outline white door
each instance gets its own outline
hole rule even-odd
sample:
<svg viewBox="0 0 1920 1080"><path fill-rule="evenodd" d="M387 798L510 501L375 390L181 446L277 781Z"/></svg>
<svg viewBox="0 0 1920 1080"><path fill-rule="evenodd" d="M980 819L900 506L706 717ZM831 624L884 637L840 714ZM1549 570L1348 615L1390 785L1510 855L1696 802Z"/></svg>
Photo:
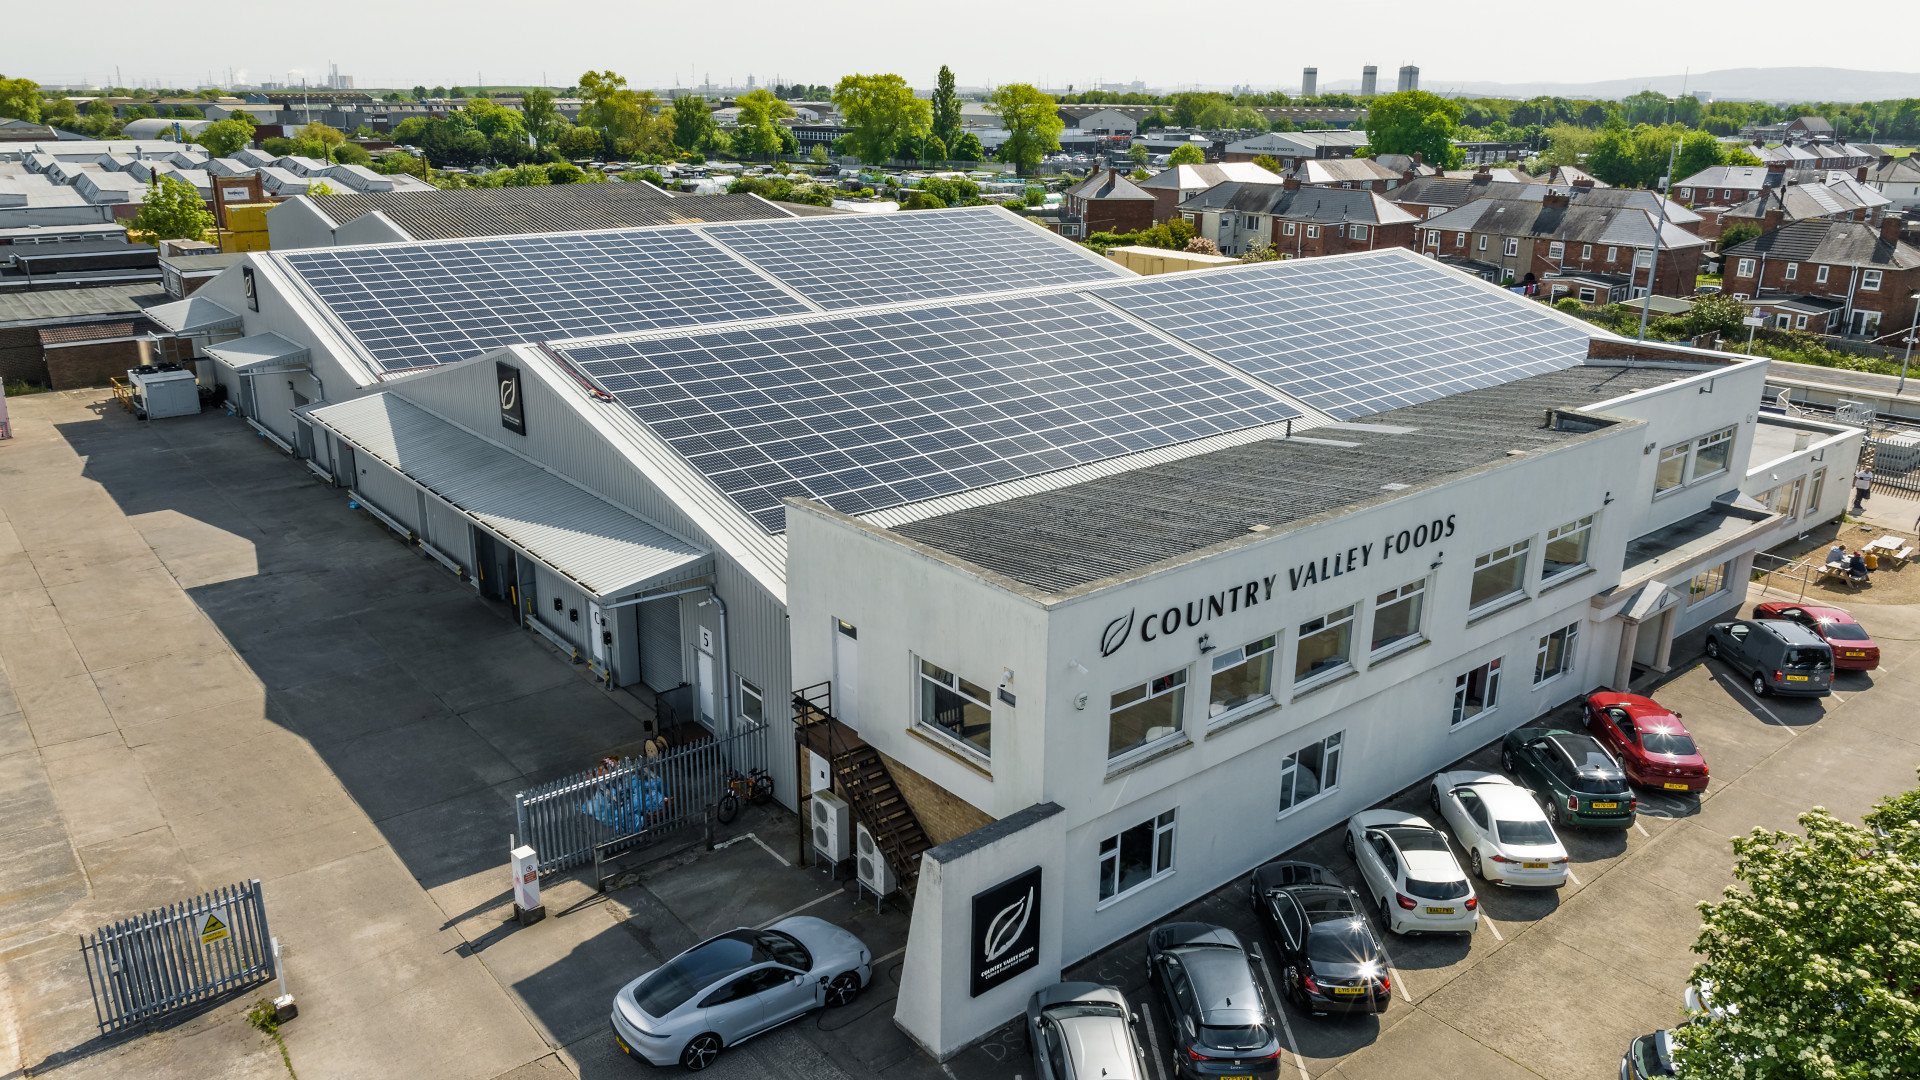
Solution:
<svg viewBox="0 0 1920 1080"><path fill-rule="evenodd" d="M716 686L712 631L706 627L699 627L699 644L696 650L698 692L702 719L711 730L714 726L717 713L715 692Z"/></svg>
<svg viewBox="0 0 1920 1080"><path fill-rule="evenodd" d="M607 670L607 649L603 634L606 629L606 621L598 604L588 601L587 608L587 618L590 654L594 663L602 671Z"/></svg>
<svg viewBox="0 0 1920 1080"><path fill-rule="evenodd" d="M836 718L857 730L858 724L857 692L858 680L858 663L857 628L844 621L836 620L834 636L834 677L832 691L832 711Z"/></svg>

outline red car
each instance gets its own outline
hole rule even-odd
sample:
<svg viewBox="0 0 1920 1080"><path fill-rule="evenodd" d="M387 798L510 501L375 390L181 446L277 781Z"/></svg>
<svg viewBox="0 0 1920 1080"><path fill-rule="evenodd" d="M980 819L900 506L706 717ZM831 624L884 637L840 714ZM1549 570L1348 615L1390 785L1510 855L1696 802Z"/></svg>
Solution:
<svg viewBox="0 0 1920 1080"><path fill-rule="evenodd" d="M1647 788L1676 791L1702 791L1707 786L1709 770L1694 741L1681 722L1680 716L1649 698L1634 695L1604 692L1591 695L1587 700L1586 719L1590 731L1619 759L1631 783Z"/></svg>
<svg viewBox="0 0 1920 1080"><path fill-rule="evenodd" d="M1753 616L1754 620L1775 619L1793 622L1804 627L1827 642L1831 648L1835 671L1866 671L1877 669L1881 651L1864 629L1847 613L1835 608L1786 602L1770 602L1757 605Z"/></svg>

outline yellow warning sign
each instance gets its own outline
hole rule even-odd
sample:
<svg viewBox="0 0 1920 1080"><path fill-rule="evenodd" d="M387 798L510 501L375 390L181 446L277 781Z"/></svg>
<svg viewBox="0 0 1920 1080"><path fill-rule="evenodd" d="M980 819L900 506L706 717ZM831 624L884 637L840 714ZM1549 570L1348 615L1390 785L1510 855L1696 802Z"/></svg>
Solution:
<svg viewBox="0 0 1920 1080"><path fill-rule="evenodd" d="M199 936L202 944L210 944L230 937L230 930L225 918L225 911L217 908L204 913L199 928Z"/></svg>

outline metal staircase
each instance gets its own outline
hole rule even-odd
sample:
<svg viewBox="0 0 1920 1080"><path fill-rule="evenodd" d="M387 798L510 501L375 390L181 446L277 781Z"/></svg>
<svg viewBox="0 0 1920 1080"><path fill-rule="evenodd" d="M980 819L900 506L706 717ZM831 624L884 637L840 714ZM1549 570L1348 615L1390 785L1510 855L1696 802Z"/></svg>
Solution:
<svg viewBox="0 0 1920 1080"><path fill-rule="evenodd" d="M793 698L798 743L828 758L837 787L846 798L858 822L864 824L894 874L901 890L911 899L916 889L921 854L933 846L879 752L832 715L830 683L823 683L796 691Z"/></svg>

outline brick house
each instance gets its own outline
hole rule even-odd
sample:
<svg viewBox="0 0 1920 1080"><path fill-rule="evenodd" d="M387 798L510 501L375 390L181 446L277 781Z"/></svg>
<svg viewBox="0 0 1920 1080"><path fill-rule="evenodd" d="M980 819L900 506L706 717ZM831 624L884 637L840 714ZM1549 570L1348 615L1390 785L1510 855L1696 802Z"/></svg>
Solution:
<svg viewBox="0 0 1920 1080"><path fill-rule="evenodd" d="M1852 179L1843 179L1825 183L1789 183L1783 187L1767 189L1754 198L1721 211L1717 218L1721 229L1743 221L1769 230L1798 221L1818 219L1863 222L1877 227L1892 200L1868 185Z"/></svg>
<svg viewBox="0 0 1920 1080"><path fill-rule="evenodd" d="M1866 182L1890 199L1892 210L1898 214L1920 207L1920 162L1911 157L1894 158L1889 154L1867 169Z"/></svg>
<svg viewBox="0 0 1920 1080"><path fill-rule="evenodd" d="M1232 163L1172 166L1145 180L1134 182L1139 189L1149 192L1155 199L1153 222L1157 224L1171 220L1179 211L1180 204L1195 195L1223 183L1280 184L1282 177L1249 161Z"/></svg>
<svg viewBox="0 0 1920 1080"><path fill-rule="evenodd" d="M1712 166L1673 184L1673 199L1687 205L1732 206L1757 197L1768 188L1784 183L1786 166L1782 163L1778 169L1767 166Z"/></svg>
<svg viewBox="0 0 1920 1080"><path fill-rule="evenodd" d="M1408 173L1394 170L1369 158L1342 158L1338 159L1310 159L1299 162L1290 175L1307 187L1332 187L1385 192L1412 178Z"/></svg>
<svg viewBox="0 0 1920 1080"><path fill-rule="evenodd" d="M1915 292L1920 290L1920 249L1899 239L1902 219L1888 215L1876 226L1860 222L1811 219L1784 224L1727 250L1724 288L1736 297L1761 302L1807 297L1840 302L1841 307L1829 321L1829 332L1870 339L1911 323Z"/></svg>
<svg viewBox="0 0 1920 1080"><path fill-rule="evenodd" d="M1657 217L1664 201L1667 222L1698 234L1703 216L1652 191L1576 182L1565 186L1535 182L1517 183L1494 179L1491 171L1483 170L1468 179L1436 175L1412 179L1387 192L1384 196L1418 218L1432 218L1480 199L1489 198L1540 202L1551 194L1564 195L1577 205L1639 208Z"/></svg>
<svg viewBox="0 0 1920 1080"><path fill-rule="evenodd" d="M1279 184L1226 183L1205 191L1181 204L1181 214L1200 236L1214 241L1223 255L1243 255L1258 243L1270 244L1283 258L1302 258L1395 246L1410 246L1416 219L1373 192L1359 189L1306 187L1291 177Z"/></svg>
<svg viewBox="0 0 1920 1080"><path fill-rule="evenodd" d="M1065 193L1062 208L1066 215L1080 217L1087 235L1099 232L1128 233L1150 228L1154 223L1155 196L1142 189L1113 167L1102 173L1097 173Z"/></svg>
<svg viewBox="0 0 1920 1080"><path fill-rule="evenodd" d="M1568 189L1548 189L1539 200L1482 198L1419 223L1416 251L1436 257L1452 256L1497 264L1521 284L1543 283L1568 276L1608 275L1628 278L1627 298L1645 293L1650 275L1656 295L1685 296L1693 293L1706 241L1669 220L1663 228L1655 213L1638 206L1592 202L1589 195L1573 196ZM1578 286L1570 283L1561 292L1577 295Z"/></svg>

